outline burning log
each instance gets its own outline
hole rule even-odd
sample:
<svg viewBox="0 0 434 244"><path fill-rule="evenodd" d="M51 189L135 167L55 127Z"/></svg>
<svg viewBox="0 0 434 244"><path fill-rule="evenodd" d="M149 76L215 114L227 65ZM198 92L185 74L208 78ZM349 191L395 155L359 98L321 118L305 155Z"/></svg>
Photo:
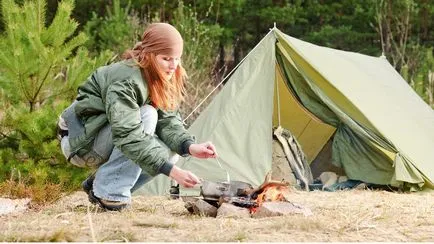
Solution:
<svg viewBox="0 0 434 244"><path fill-rule="evenodd" d="M251 212L254 213L258 207L262 206L265 202L281 202L285 201L289 202L289 190L287 186L281 185L269 184L257 195L256 200L257 206L251 209Z"/></svg>

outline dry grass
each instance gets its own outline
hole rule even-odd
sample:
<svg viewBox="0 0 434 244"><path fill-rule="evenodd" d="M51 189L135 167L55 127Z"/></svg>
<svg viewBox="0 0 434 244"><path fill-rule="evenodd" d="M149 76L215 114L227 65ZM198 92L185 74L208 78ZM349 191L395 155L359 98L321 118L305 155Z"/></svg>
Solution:
<svg viewBox="0 0 434 244"><path fill-rule="evenodd" d="M62 185L58 184L49 183L36 185L30 185L25 183L20 180L17 181L13 180L7 180L0 183L0 196L6 196L13 199L22 198L29 198L33 200L31 204L34 208L52 203L58 200L62 193Z"/></svg>
<svg viewBox="0 0 434 244"><path fill-rule="evenodd" d="M137 196L133 198L133 205L131 209L121 212L104 212L88 203L84 192L77 192L63 198L56 203L39 210L30 210L24 213L0 217L0 241L40 242L55 241L64 241L87 242L93 241L106 242L234 242L242 241L259 242L318 242L322 241L345 242L382 242L386 241L401 242L434 242L434 191L408 194L363 190L336 192L292 192L292 201L312 209L313 216L306 217L299 215L253 219L208 218L189 214L181 200L170 200L164 197L149 197Z"/></svg>

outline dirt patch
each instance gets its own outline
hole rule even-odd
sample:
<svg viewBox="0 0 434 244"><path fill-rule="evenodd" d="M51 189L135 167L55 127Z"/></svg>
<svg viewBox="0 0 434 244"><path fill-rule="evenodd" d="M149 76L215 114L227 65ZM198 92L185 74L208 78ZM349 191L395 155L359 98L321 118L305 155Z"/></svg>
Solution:
<svg viewBox="0 0 434 244"><path fill-rule="evenodd" d="M55 204L39 210L28 210L23 213L0 216L1 241L41 242L54 241L72 241L79 242L102 241L115 242L120 241L139 242L235 242L239 241L262 242L321 242L325 241L342 242L434 242L434 191L408 194L363 190L353 190L338 192L308 192L294 191L291 196L291 201L310 208L314 215L306 217L301 215L255 219L214 218L198 216L189 214L181 200L171 200L166 197L154 197L134 196L132 208L122 212L104 212L88 203L86 195L82 192L76 192L63 198Z"/></svg>

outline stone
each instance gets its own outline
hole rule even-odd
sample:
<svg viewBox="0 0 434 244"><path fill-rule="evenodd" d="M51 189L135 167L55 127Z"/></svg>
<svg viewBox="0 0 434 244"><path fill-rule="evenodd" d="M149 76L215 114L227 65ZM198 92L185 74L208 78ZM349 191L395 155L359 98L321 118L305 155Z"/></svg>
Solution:
<svg viewBox="0 0 434 244"><path fill-rule="evenodd" d="M193 202L187 201L189 202L185 202L184 206L188 211L189 212L193 214L194 212L194 207L193 209L194 203L195 202Z"/></svg>
<svg viewBox="0 0 434 244"><path fill-rule="evenodd" d="M185 206L190 213L191 211L191 213L203 216L212 217L216 217L217 215L217 208L214 206L201 199L196 200L198 201L190 202L186 202Z"/></svg>
<svg viewBox="0 0 434 244"><path fill-rule="evenodd" d="M313 215L312 211L309 209L294 203L282 201L276 201L274 202L265 202L259 207L256 210L252 215L252 217L257 218L269 217L278 216L283 216L297 214L303 214L304 216L308 216Z"/></svg>
<svg viewBox="0 0 434 244"><path fill-rule="evenodd" d="M232 204L228 203L224 203L218 208L217 213L217 218L249 218L251 217L249 209L236 206Z"/></svg>

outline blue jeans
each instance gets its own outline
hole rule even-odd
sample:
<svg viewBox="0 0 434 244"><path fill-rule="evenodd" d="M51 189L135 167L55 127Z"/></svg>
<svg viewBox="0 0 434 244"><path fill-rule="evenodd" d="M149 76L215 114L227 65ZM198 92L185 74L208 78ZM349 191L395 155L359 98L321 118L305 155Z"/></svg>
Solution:
<svg viewBox="0 0 434 244"><path fill-rule="evenodd" d="M131 193L135 191L154 178L141 169L139 165L128 159L117 147L113 146L111 129L111 125L106 125L99 133L95 139L92 152L82 157L75 156L71 158L70 162L80 167L98 167L93 185L93 191L95 196L102 199L114 201L131 202ZM158 114L155 108L149 105L145 105L140 109L143 131L148 134L154 135L158 119ZM82 132L82 125L73 112L74 102L62 115L67 123L69 135L74 135ZM152 188L165 187L169 188L168 179L166 176L157 176L154 185L159 183L160 185L147 187ZM70 153L68 136L62 137L61 146L65 157L69 157ZM174 164L180 158L177 154L173 152L160 140L156 137L160 144L168 150L170 156L169 161ZM160 194L166 189L148 189L148 192Z"/></svg>

